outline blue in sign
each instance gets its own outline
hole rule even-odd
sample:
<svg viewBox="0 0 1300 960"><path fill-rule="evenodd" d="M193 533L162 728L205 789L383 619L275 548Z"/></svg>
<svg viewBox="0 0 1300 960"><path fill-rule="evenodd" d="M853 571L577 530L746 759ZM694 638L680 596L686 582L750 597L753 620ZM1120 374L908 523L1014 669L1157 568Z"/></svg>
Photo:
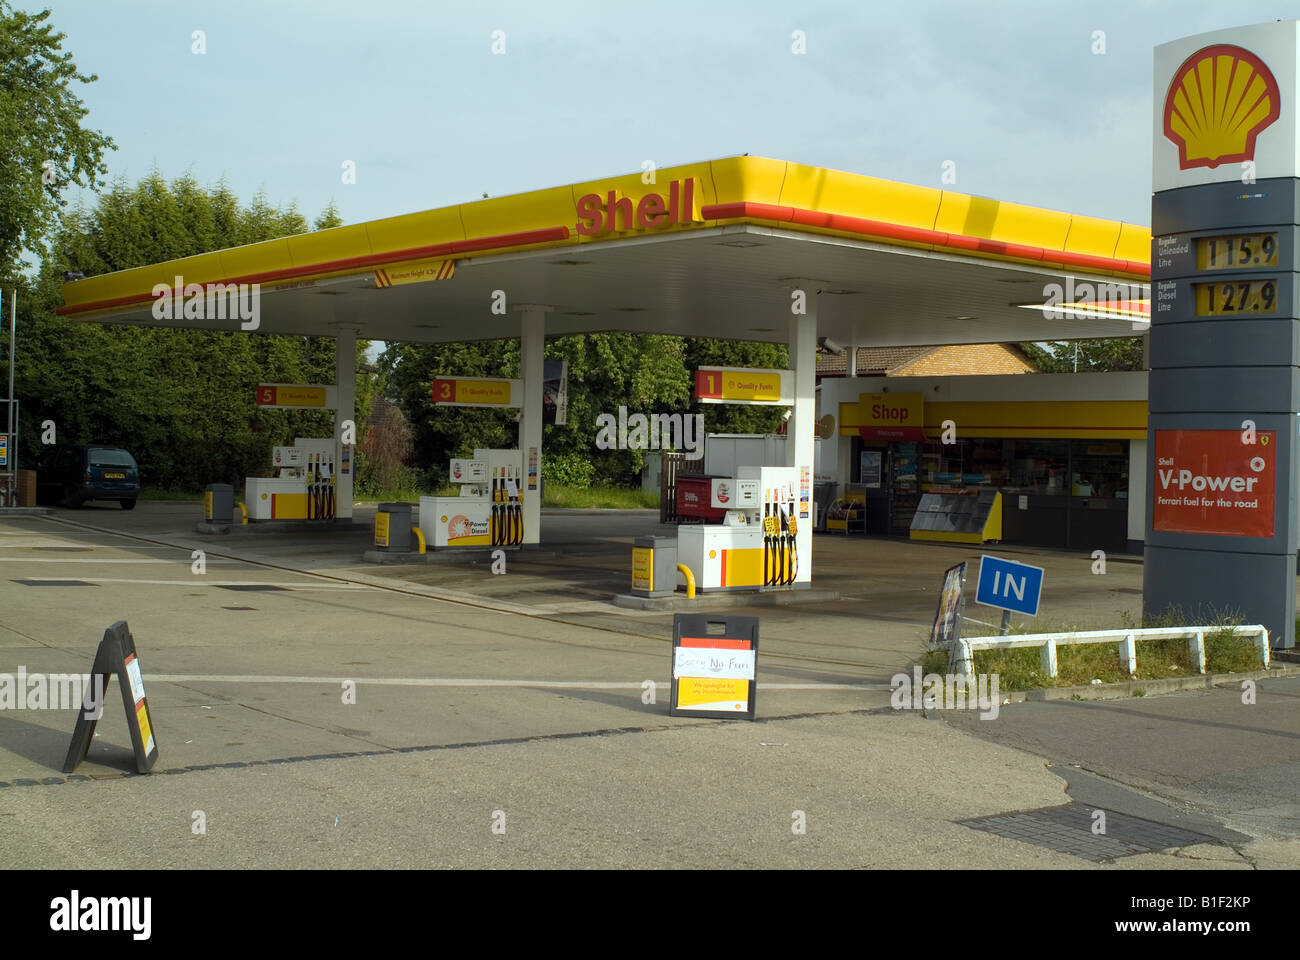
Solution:
<svg viewBox="0 0 1300 960"><path fill-rule="evenodd" d="M1042 568L985 555L981 557L976 599L980 604L1033 616L1037 616L1044 573Z"/></svg>
<svg viewBox="0 0 1300 960"><path fill-rule="evenodd" d="M0 467L6 467L8 463L8 435L0 435Z"/></svg>

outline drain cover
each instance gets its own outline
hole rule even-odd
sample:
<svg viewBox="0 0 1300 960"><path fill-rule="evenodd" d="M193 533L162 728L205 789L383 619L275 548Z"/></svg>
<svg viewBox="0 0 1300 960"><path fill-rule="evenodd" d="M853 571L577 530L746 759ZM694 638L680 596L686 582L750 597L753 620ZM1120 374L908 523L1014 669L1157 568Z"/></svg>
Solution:
<svg viewBox="0 0 1300 960"><path fill-rule="evenodd" d="M233 591L242 591L246 592L257 591L283 591L287 588L273 585L255 584L245 584L243 585L221 585L221 588Z"/></svg>
<svg viewBox="0 0 1300 960"><path fill-rule="evenodd" d="M1105 834L1093 834L1093 811L1099 808L1077 803L959 821L968 827L1048 848L1094 862L1108 861L1120 857L1204 843L1220 844L1218 839L1183 829L1106 810Z"/></svg>
<svg viewBox="0 0 1300 960"><path fill-rule="evenodd" d="M41 587L64 586L94 586L94 584L78 580L31 580L21 579L12 581L13 582L28 586Z"/></svg>

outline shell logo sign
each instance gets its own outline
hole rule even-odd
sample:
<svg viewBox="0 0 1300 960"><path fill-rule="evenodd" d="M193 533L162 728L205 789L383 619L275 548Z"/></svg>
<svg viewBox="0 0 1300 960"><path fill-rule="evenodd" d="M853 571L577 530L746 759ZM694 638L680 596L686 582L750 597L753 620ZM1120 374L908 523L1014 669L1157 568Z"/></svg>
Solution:
<svg viewBox="0 0 1300 960"><path fill-rule="evenodd" d="M1200 167L1215 168L1222 164L1253 160L1257 135L1277 120L1281 109L1280 88L1272 73L1259 57L1239 46L1219 44L1203 48L1187 58L1175 72L1166 95L1164 110L1164 135L1178 146L1180 170Z"/></svg>

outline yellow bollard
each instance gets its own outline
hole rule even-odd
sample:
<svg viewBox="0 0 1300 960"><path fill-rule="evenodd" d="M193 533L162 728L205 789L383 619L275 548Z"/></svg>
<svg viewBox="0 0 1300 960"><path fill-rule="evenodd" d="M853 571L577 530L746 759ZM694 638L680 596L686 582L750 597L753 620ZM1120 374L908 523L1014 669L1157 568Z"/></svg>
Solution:
<svg viewBox="0 0 1300 960"><path fill-rule="evenodd" d="M677 563L677 571L681 573L686 578L687 598L690 599L695 598L696 585L695 584L695 579L691 570L685 564Z"/></svg>
<svg viewBox="0 0 1300 960"><path fill-rule="evenodd" d="M248 512L244 503L240 502L236 502L235 506L239 508L242 516L241 525L247 525L248 521Z"/></svg>
<svg viewBox="0 0 1300 960"><path fill-rule="evenodd" d="M410 528L412 533L415 536L418 542L418 551L421 555L426 553L426 540L421 530L417 525Z"/></svg>

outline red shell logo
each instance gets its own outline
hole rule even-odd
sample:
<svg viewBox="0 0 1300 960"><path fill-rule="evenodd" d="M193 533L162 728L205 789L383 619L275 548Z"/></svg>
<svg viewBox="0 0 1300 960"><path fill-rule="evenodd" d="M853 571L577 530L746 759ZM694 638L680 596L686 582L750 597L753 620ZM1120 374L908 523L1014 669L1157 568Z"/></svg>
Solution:
<svg viewBox="0 0 1300 960"><path fill-rule="evenodd" d="M717 499L720 503L725 504L729 502L729 487L724 483L717 485Z"/></svg>
<svg viewBox="0 0 1300 960"><path fill-rule="evenodd" d="M1213 169L1221 164L1253 160L1257 135L1277 120L1280 114L1280 92L1276 79L1260 58L1241 47L1221 43L1201 49L1185 60L1175 72L1166 95L1163 126L1164 135L1179 148L1179 169L1202 167Z"/></svg>
<svg viewBox="0 0 1300 960"><path fill-rule="evenodd" d="M457 464L454 469L453 475L456 479L460 479L462 476L462 472L461 468L459 464Z"/></svg>

